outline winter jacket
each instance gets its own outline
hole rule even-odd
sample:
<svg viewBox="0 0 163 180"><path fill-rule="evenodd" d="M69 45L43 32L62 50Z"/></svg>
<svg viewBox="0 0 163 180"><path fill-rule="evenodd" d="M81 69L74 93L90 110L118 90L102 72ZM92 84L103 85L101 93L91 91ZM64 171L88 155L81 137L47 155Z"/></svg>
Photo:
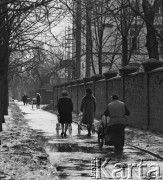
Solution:
<svg viewBox="0 0 163 180"><path fill-rule="evenodd" d="M104 112L105 116L109 116L110 118L109 123L108 121L108 126L114 125L117 124L122 124L126 125L127 124L127 120L126 115L128 116L130 113L125 103L119 100L114 100L114 101L108 104L107 108L108 109Z"/></svg>
<svg viewBox="0 0 163 180"><path fill-rule="evenodd" d="M85 124L92 124L94 119L94 115L96 110L96 101L94 96L92 95L86 94L82 100L80 108L80 111L83 112L82 123Z"/></svg>

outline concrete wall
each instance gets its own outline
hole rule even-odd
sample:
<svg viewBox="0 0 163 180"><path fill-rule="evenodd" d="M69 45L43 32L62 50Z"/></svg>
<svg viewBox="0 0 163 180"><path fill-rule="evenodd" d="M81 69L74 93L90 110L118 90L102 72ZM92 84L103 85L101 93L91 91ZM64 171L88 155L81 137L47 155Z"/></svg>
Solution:
<svg viewBox="0 0 163 180"><path fill-rule="evenodd" d="M119 94L120 98L125 101L131 113L129 120L129 125L143 129L149 129L155 131L163 132L163 68L159 68L147 73L142 72L130 74L124 77L115 77L107 80L103 79L98 81L92 81L88 83L84 84L84 83L71 86L71 95L74 106L74 111L79 113L81 100L85 93L85 88L89 87L92 89L96 98L97 109L96 113L96 117L99 118L104 111L107 104L111 101L110 96L114 93ZM56 91L54 86L54 95Z"/></svg>

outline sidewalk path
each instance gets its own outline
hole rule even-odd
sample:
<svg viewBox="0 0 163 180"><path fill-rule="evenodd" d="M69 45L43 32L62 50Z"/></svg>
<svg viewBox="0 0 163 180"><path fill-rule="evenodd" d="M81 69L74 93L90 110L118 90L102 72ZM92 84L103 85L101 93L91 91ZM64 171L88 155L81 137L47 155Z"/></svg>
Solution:
<svg viewBox="0 0 163 180"><path fill-rule="evenodd" d="M36 142L42 140L42 146L46 151L49 156L49 160L52 165L56 169L55 173L55 177L60 180L64 179L69 180L91 180L91 174L92 160L95 158L101 158L103 163L106 158L111 159L108 166L106 167L109 172L115 170L115 164L120 163L123 169L129 165L127 164L138 164L142 161L147 164L147 168L144 175L149 174L147 173L150 168L151 164L155 163L159 166L161 170L160 175L163 175L163 161L158 157L151 154L147 152L148 151L154 154L162 156L163 154L162 149L163 141L163 137L161 134L157 134L151 133L147 131L141 131L137 129L131 128L126 128L126 143L123 154L119 155L113 153L113 147L104 145L102 149L99 148L97 141L97 134L94 134L91 138L86 137L87 131L83 129L81 132L81 135L78 135L77 124L75 123L72 124L72 135L69 135L65 138L60 137L62 136L56 134L56 130L55 128L57 120L57 116L55 114L39 109L34 108L30 105L25 106L21 103L18 102L17 104L20 108L24 117L25 122L27 122L30 128L36 130L39 135L35 140ZM135 168L133 171L133 180L140 180L139 173L139 169ZM101 170L101 179L106 179L106 175ZM141 148L147 150L142 152ZM40 139L42 135L43 139ZM121 172L119 171L118 176Z"/></svg>
<svg viewBox="0 0 163 180"><path fill-rule="evenodd" d="M126 128L126 144L124 148L124 153L119 157L113 153L113 147L106 146L104 145L103 149L99 149L97 141L97 134L94 134L91 138L87 138L86 133L87 135L87 130L82 130L80 137L77 130L77 124L75 123L72 124L72 135L70 135L66 138L62 138L56 134L55 126L57 121L57 115L44 111L40 109L29 109L29 107L20 106L20 108L23 108L24 117L29 120L28 124L33 128L39 130L48 140L45 145L46 151L49 155L50 162L57 168L59 179L69 179L71 180L76 179L83 180L91 179L91 162L93 158L112 158L111 165L113 169L116 162L122 162L126 164L133 163L137 163L141 160L147 160L149 165L154 162L158 163L160 167L163 167L163 163L157 157L157 155L162 156L163 135L159 134L157 135L153 133L132 128ZM135 179L138 179L137 170L135 172ZM78 119L74 117L74 122ZM97 124L98 122L96 119L95 121Z"/></svg>

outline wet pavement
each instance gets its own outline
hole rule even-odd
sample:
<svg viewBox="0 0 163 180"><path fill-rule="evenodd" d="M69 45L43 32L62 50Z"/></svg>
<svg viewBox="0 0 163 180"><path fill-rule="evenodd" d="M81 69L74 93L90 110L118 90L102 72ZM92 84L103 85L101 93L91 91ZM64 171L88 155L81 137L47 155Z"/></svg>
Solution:
<svg viewBox="0 0 163 180"><path fill-rule="evenodd" d="M163 163L160 159L155 156L146 152L129 145L134 145L142 148L150 146L150 140L148 141L142 138L144 134L138 134L139 139L134 135L133 131L128 129L126 133L126 139L127 143L124 148L124 152L121 154L115 154L113 151L113 147L104 145L102 149L99 146L97 142L97 133L88 138L87 136L87 131L83 129L81 132L81 135L78 135L78 128L76 123L72 123L72 134L66 137L62 137L56 133L56 129L57 117L56 115L43 110L34 108L30 105L24 106L21 101L16 104L18 104L23 113L24 117L28 122L29 126L34 129L41 133L46 139L44 145L45 149L49 156L49 159L52 165L56 167L58 179L76 180L74 179L83 180L91 180L96 173L96 178L103 179L109 178L116 179L125 179L129 178L137 180L146 177L146 179L151 179L151 176L157 176L155 179L162 175L163 177ZM160 151L162 150L163 138L159 137L153 142L160 142L159 145ZM142 164L147 166L141 175L140 168ZM100 166L99 171L94 172L94 163L96 166L96 171L97 169L97 165ZM104 168L101 168L103 164L108 158L109 161ZM156 171L156 166L153 165L156 164L159 170ZM136 168L131 168L131 164ZM132 169L132 178L130 173ZM151 140L153 140L152 137L154 136L150 136ZM153 170L153 174L149 172ZM118 172L114 174L115 170Z"/></svg>

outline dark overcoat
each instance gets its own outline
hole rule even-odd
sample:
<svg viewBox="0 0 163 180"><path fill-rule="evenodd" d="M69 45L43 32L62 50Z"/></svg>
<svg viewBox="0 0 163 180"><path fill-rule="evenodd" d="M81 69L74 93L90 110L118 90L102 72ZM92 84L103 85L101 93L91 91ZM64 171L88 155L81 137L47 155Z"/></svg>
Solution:
<svg viewBox="0 0 163 180"><path fill-rule="evenodd" d="M22 98L23 102L26 103L27 99L27 95L24 94Z"/></svg>
<svg viewBox="0 0 163 180"><path fill-rule="evenodd" d="M83 112L82 123L85 124L92 124L94 120L94 117L96 109L96 101L94 96L92 95L86 94L82 100L81 104L80 111Z"/></svg>
<svg viewBox="0 0 163 180"><path fill-rule="evenodd" d="M40 94L38 94L36 95L37 105L40 105L41 98Z"/></svg>
<svg viewBox="0 0 163 180"><path fill-rule="evenodd" d="M62 97L58 100L57 107L60 119L60 123L72 123L72 117L73 105L72 101L69 97L65 96Z"/></svg>

